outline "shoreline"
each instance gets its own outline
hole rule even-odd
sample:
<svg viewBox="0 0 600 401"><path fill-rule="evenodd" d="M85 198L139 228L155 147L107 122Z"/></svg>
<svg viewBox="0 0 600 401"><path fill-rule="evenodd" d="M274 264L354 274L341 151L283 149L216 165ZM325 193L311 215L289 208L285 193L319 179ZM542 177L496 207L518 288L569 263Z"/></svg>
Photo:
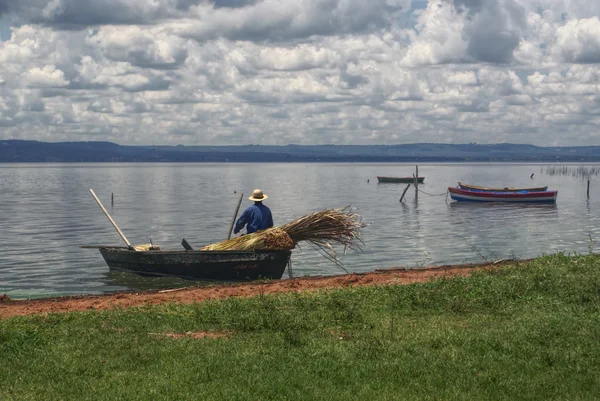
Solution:
<svg viewBox="0 0 600 401"><path fill-rule="evenodd" d="M375 285L405 285L426 282L433 279L467 276L478 270L497 268L505 265L527 262L534 259L518 260L501 260L495 262L434 266L419 268L411 268L399 267L387 269L377 269L371 272L354 273L332 276L308 276L264 282L247 282L198 287L194 286L162 290L116 292L97 295L80 295L33 299L34 300L11 300L6 296L0 294L0 319L27 315L115 309L154 305L165 303L178 303L185 304L232 297L248 297L279 293L326 290L336 288Z"/></svg>

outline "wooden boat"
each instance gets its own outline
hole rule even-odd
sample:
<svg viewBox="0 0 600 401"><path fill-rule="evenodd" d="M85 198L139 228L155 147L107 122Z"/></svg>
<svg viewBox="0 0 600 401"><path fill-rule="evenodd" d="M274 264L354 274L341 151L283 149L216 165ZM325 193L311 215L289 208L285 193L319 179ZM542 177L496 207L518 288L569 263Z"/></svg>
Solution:
<svg viewBox="0 0 600 401"><path fill-rule="evenodd" d="M377 176L378 182L381 183L407 183L409 184L414 182L414 177L393 177ZM418 183L423 183L425 177L418 177Z"/></svg>
<svg viewBox="0 0 600 401"><path fill-rule="evenodd" d="M492 202L518 202L541 203L555 203L557 198L558 191L500 191L496 192L492 191L480 191L449 187L448 190L452 199L458 201Z"/></svg>
<svg viewBox="0 0 600 401"><path fill-rule="evenodd" d="M220 251L180 250L157 250L137 251L124 247L114 246L116 247L97 247L100 251L110 269L126 271L145 276L169 276L190 279L206 280L235 281L262 279L281 279L291 255L291 250Z"/></svg>
<svg viewBox="0 0 600 401"><path fill-rule="evenodd" d="M185 239L181 240L185 250L163 250L150 244L132 246L106 210L92 189L89 190L98 204L127 246L81 246L81 248L98 248L110 269L127 271L141 275L154 276L169 276L189 279L230 281L263 279L280 279L283 274L291 256L291 250L260 250L238 251L212 251L194 250Z"/></svg>
<svg viewBox="0 0 600 401"><path fill-rule="evenodd" d="M459 187L462 189L482 191L499 192L509 191L510 192L527 191L538 192L543 191L547 191L548 187L547 186L543 187L532 187L518 188L510 187L500 188L482 187L473 185L465 184L461 182L458 182Z"/></svg>

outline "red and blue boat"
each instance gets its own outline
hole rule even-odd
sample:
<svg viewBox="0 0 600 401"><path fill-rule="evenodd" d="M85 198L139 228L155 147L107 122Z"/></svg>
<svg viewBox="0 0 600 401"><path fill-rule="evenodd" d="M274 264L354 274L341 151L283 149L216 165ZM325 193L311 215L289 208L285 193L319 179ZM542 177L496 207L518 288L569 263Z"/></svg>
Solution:
<svg viewBox="0 0 600 401"><path fill-rule="evenodd" d="M448 190L452 199L456 201L485 202L516 202L539 203L556 203L558 191L528 191L524 190L520 191L504 191L474 190L451 187L449 187Z"/></svg>
<svg viewBox="0 0 600 401"><path fill-rule="evenodd" d="M519 188L513 187L495 188L491 187L484 187L458 182L458 186L462 189L475 190L481 191L496 192L514 192L527 191L534 192L547 191L548 187L547 186L541 187L523 187Z"/></svg>

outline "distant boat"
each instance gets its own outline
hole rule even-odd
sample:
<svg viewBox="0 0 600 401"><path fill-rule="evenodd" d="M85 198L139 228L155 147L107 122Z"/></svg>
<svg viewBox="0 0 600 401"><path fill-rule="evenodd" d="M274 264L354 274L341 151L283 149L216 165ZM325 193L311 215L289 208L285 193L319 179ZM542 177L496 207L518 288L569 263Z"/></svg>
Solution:
<svg viewBox="0 0 600 401"><path fill-rule="evenodd" d="M378 182L381 183L413 183L414 181L414 177L391 177L377 176ZM425 177L418 177L418 183L423 183Z"/></svg>
<svg viewBox="0 0 600 401"><path fill-rule="evenodd" d="M502 188L482 187L473 185L465 184L461 182L458 182L459 187L462 189L482 191L499 192L503 192L510 191L508 192L529 191L534 192L547 191L548 187L547 186L543 187L532 187L520 188L508 187Z"/></svg>
<svg viewBox="0 0 600 401"><path fill-rule="evenodd" d="M558 191L501 191L497 192L489 191L480 191L449 187L448 189L451 199L458 201L485 202L517 202L540 203L555 203L557 198Z"/></svg>

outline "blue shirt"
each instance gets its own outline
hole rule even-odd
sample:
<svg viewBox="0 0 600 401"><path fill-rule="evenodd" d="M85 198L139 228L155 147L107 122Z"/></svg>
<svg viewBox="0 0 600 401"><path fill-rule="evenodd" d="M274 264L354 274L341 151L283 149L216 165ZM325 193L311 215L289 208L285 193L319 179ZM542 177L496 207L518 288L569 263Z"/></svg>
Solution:
<svg viewBox="0 0 600 401"><path fill-rule="evenodd" d="M268 228L273 227L273 221L271 212L269 208L260 202L257 202L246 209L238 220L235 227L234 232L236 235L247 223L247 232L248 234Z"/></svg>

